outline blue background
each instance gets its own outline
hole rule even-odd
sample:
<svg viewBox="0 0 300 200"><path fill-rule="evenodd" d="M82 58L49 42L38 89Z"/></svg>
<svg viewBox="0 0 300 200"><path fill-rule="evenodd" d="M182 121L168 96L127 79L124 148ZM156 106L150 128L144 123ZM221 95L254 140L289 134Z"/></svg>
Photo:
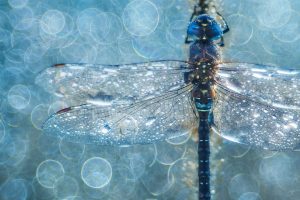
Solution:
<svg viewBox="0 0 300 200"><path fill-rule="evenodd" d="M63 100L35 85L34 80L38 72L56 63L74 63L79 62L109 64L127 63L163 59L187 59L187 47L183 44L187 25L194 2L181 0L137 0L133 1L121 0L47 0L43 1L27 0L0 0L0 170L0 199L6 200L23 199L74 199L197 199L197 147L195 136L143 146L121 147L105 147L93 145L76 144L44 135L40 129L41 125L48 115L66 106ZM225 46L222 51L224 61L246 62L284 66L299 68L300 20L300 5L297 1L281 0L215 0L214 4L230 25L230 32L225 35ZM300 195L300 179L298 167L300 162L299 152L272 152L255 149L223 140L216 135L212 135L212 187L213 199L220 200L297 200Z"/></svg>

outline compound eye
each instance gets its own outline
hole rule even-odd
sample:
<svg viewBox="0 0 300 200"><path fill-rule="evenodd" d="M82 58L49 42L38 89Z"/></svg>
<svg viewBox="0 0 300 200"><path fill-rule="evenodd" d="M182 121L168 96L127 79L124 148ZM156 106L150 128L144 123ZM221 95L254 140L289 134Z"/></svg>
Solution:
<svg viewBox="0 0 300 200"><path fill-rule="evenodd" d="M187 32L189 35L194 35L195 36L199 34L199 30L200 28L198 23L192 22L194 23L189 24Z"/></svg>

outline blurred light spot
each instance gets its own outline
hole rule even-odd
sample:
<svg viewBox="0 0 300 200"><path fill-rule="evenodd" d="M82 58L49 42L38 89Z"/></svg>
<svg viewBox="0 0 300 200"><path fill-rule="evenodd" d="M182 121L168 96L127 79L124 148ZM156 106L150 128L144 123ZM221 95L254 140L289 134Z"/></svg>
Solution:
<svg viewBox="0 0 300 200"><path fill-rule="evenodd" d="M171 7L174 6L174 1L176 0L151 0L151 2L152 2L159 8L166 9Z"/></svg>
<svg viewBox="0 0 300 200"><path fill-rule="evenodd" d="M59 146L60 138L43 134L39 136L38 143L38 147L39 151L46 155L56 155L56 152L57 154L59 150Z"/></svg>
<svg viewBox="0 0 300 200"><path fill-rule="evenodd" d="M41 19L40 23L41 29L45 32L49 34L56 34L62 31L65 25L65 18L62 12L61 12L57 10L49 10L45 12Z"/></svg>
<svg viewBox="0 0 300 200"><path fill-rule="evenodd" d="M246 174L236 174L231 180L228 186L228 192L231 198L233 199L237 199L243 194L247 192L255 192L255 193L259 191L259 187L257 181L252 177Z"/></svg>
<svg viewBox="0 0 300 200"><path fill-rule="evenodd" d="M42 44L40 44L32 43L26 50L24 54L24 61L27 63L35 63L40 62L46 52L48 50L46 46L42 46ZM30 71L34 71L37 69L33 69Z"/></svg>
<svg viewBox="0 0 300 200"><path fill-rule="evenodd" d="M29 89L26 86L22 85L15 85L9 90L7 98L9 103L13 108L18 109L18 110L23 109L27 107L30 101L31 97L31 93Z"/></svg>
<svg viewBox="0 0 300 200"><path fill-rule="evenodd" d="M76 196L77 192L78 194L79 187L77 182L73 177L67 176L62 176L55 182L54 187L55 196L59 199L67 198L69 196Z"/></svg>
<svg viewBox="0 0 300 200"><path fill-rule="evenodd" d="M4 29L0 28L0 47L7 49L10 49L11 47L11 33L8 31ZM1 18L1 14L0 16Z"/></svg>
<svg viewBox="0 0 300 200"><path fill-rule="evenodd" d="M265 181L268 184L276 187L280 187L284 190L287 190L292 187L296 184L299 184L299 174L295 173L296 170L297 172L297 166L293 161L293 159L286 155L282 153L277 153L275 156L262 160L259 167L259 171L261 179Z"/></svg>
<svg viewBox="0 0 300 200"><path fill-rule="evenodd" d="M5 127L5 126L2 120L0 120L0 141L1 143L4 138L6 133L5 130L6 132Z"/></svg>
<svg viewBox="0 0 300 200"><path fill-rule="evenodd" d="M186 146L185 144L181 145L175 145L169 144L165 142L158 142L160 143L156 143L155 145L157 149L157 155L156 160L160 163L166 165L170 165L172 164L183 157L186 151Z"/></svg>
<svg viewBox="0 0 300 200"><path fill-rule="evenodd" d="M80 159L83 155L85 149L85 145L84 144L76 143L69 142L64 139L62 139L59 144L60 151L63 156L68 159L76 160Z"/></svg>
<svg viewBox="0 0 300 200"><path fill-rule="evenodd" d="M6 52L5 53L5 58L10 62L19 64L23 62L24 56L24 50L22 49L17 49L13 48L11 49Z"/></svg>
<svg viewBox="0 0 300 200"><path fill-rule="evenodd" d="M39 183L44 187L49 188L53 188L55 187L55 183L59 178L63 176L65 172L63 167L61 163L55 160L49 160L46 160L39 164L39 165L36 171L36 176L38 180Z"/></svg>
<svg viewBox="0 0 300 200"><path fill-rule="evenodd" d="M90 33L92 37L95 41L96 42L100 44L109 44L113 43L121 36L123 29L122 25L121 20L118 16L112 13L99 12L97 15L93 17L93 21L90 21L90 28L89 26Z"/></svg>
<svg viewBox="0 0 300 200"><path fill-rule="evenodd" d="M24 159L26 155L28 147L28 145L27 141L15 135L10 134L6 134L4 138L0 144L0 150L1 148L0 155L0 164L6 165L9 166L16 166L20 164Z"/></svg>
<svg viewBox="0 0 300 200"><path fill-rule="evenodd" d="M173 145L181 145L187 142L191 136L192 130L187 130L189 131L184 132L181 134L180 134L176 137L174 137L166 139L167 142Z"/></svg>
<svg viewBox="0 0 300 200"><path fill-rule="evenodd" d="M9 28L9 16L7 15L8 14L2 11L0 11L0 28L7 29Z"/></svg>
<svg viewBox="0 0 300 200"><path fill-rule="evenodd" d="M14 8L22 8L22 7L26 6L26 5L28 2L28 0L8 0L9 5Z"/></svg>
<svg viewBox="0 0 300 200"><path fill-rule="evenodd" d="M41 185L38 180L37 176L34 176L32 182L31 181L32 185L32 191L33 189L32 193L34 197L37 197L42 200L51 200L55 199L55 195L53 189L54 188L47 188Z"/></svg>
<svg viewBox="0 0 300 200"><path fill-rule="evenodd" d="M90 187L93 188L102 188L107 185L110 181L112 176L112 169L110 163L106 160L102 158L98 157L94 157L89 159L83 164L81 171L81 177L85 184Z"/></svg>
<svg viewBox="0 0 300 200"><path fill-rule="evenodd" d="M247 44L251 39L253 35L253 27L251 23L249 22L248 18L242 15L238 14L234 14L232 15L231 15L226 19L228 24L229 24L233 25L231 27L232 31L229 32L229 37L231 38L230 45L237 46L241 46Z"/></svg>
<svg viewBox="0 0 300 200"><path fill-rule="evenodd" d="M24 7L22 8L17 8L10 10L9 15L9 19L10 23L14 29L19 30L26 30L30 28L33 24L34 20L34 17L32 9L28 7Z"/></svg>
<svg viewBox="0 0 300 200"><path fill-rule="evenodd" d="M174 184L177 185L181 185L180 189L181 188L183 187L182 183L185 184L185 183L194 185L198 184L198 180L197 171L198 164L195 158L183 158L178 160L170 166L170 168L168 172L168 178L171 182L172 179L174 179ZM190 188L193 190L197 190L199 188Z"/></svg>
<svg viewBox="0 0 300 200"><path fill-rule="evenodd" d="M300 15L298 12L294 11L293 11L291 12L291 16L288 22L284 25L274 31L273 34L275 38L282 42L294 42L300 39L300 26L299 21Z"/></svg>
<svg viewBox="0 0 300 200"><path fill-rule="evenodd" d="M165 193L170 190L170 189L174 183L174 179L172 178L168 178L168 174L169 168L170 166L163 165L157 162L155 162L151 167L146 170L144 174L140 179L146 188L151 194L156 196L161 195Z"/></svg>
<svg viewBox="0 0 300 200"><path fill-rule="evenodd" d="M186 30L187 26L185 21L181 20L175 20L177 21L172 21L168 26L166 33L166 38L168 42L172 47L177 48L182 48L182 43L184 42L186 34Z"/></svg>
<svg viewBox="0 0 300 200"><path fill-rule="evenodd" d="M243 194L239 197L239 199L237 200L262 200L262 199L258 193L251 192L247 192Z"/></svg>
<svg viewBox="0 0 300 200"><path fill-rule="evenodd" d="M78 196L69 196L63 199L64 200L84 200L82 197Z"/></svg>
<svg viewBox="0 0 300 200"><path fill-rule="evenodd" d="M145 36L150 34L155 31L159 21L159 15L157 7L151 2L147 0L134 0L127 5L124 10L122 17L125 28L130 34L137 36Z"/></svg>
<svg viewBox="0 0 300 200"><path fill-rule="evenodd" d="M1 186L0 194L1 200L26 200L27 198L27 186L25 181L21 179L12 179L8 181L5 184Z"/></svg>
<svg viewBox="0 0 300 200"><path fill-rule="evenodd" d="M98 52L97 54L97 49L93 46L89 44L79 43L74 43L69 46L65 48L60 49L61 57L62 55L63 60L72 60L72 62L77 63L75 62L82 63L95 63L95 61L97 58Z"/></svg>
<svg viewBox="0 0 300 200"><path fill-rule="evenodd" d="M102 13L101 11L95 8L89 8L80 12L77 18L76 24L77 26L78 32L79 30L80 35L84 37L91 36L91 29L92 27L97 25L98 24L93 24L95 21L95 17ZM101 23L100 21L99 23Z"/></svg>
<svg viewBox="0 0 300 200"><path fill-rule="evenodd" d="M153 59L153 55L158 51L161 52L160 55L161 56L167 55L165 54L168 53L168 50L166 51L164 36L161 32L156 32L147 37L136 37L132 38L132 46L137 55L141 56L141 57L149 59Z"/></svg>
<svg viewBox="0 0 300 200"><path fill-rule="evenodd" d="M40 104L33 108L33 109L31 113L31 121L33 125L36 129L40 129L41 131L42 125L48 117L48 105L42 104Z"/></svg>
<svg viewBox="0 0 300 200"><path fill-rule="evenodd" d="M282 26L287 23L291 15L291 6L289 0L273 0L271 1L259 1L257 2L257 6L255 6L255 16L262 26L264 26L270 28L278 28Z"/></svg>

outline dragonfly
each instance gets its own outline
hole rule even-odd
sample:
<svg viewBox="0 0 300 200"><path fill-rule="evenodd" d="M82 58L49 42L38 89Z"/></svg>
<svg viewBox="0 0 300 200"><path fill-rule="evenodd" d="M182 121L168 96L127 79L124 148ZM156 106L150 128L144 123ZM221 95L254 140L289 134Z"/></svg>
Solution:
<svg viewBox="0 0 300 200"><path fill-rule="evenodd" d="M149 144L164 140L181 136L198 126L198 158L199 200L211 200L210 185L210 132L216 133L227 140L264 149L278 151L300 149L300 129L299 125L300 111L300 70L249 63L221 62L219 50L224 46L223 34L229 31L228 24L218 12L215 17L207 14L208 5L202 0L195 7L188 26L185 43L189 45L190 52L188 61L174 60L163 60L141 63L136 63L116 65L78 64L58 64L46 69L36 77L36 83L47 90L73 101L74 105L60 110L48 118L43 125L43 130L46 134L63 138L70 141L88 144L93 143L104 145L122 145Z"/></svg>

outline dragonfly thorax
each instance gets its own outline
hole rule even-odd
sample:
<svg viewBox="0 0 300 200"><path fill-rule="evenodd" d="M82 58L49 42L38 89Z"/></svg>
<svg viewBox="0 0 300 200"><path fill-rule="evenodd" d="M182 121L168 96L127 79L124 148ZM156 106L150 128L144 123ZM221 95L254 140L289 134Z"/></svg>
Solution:
<svg viewBox="0 0 300 200"><path fill-rule="evenodd" d="M199 63L207 63L216 64L220 59L219 49L217 45L210 41L204 41L206 42L200 41L196 41L190 45L190 53L189 62L192 63L194 64L192 65L199 65Z"/></svg>
<svg viewBox="0 0 300 200"><path fill-rule="evenodd" d="M215 71L215 65L205 64L207 63L201 63L200 65L196 65L193 71L188 73L187 78L187 82L190 82L194 84L206 84L211 83L213 82L213 78Z"/></svg>
<svg viewBox="0 0 300 200"><path fill-rule="evenodd" d="M189 25L188 30L188 34L196 39L190 46L190 55L189 59L190 67L194 69L188 73L187 77L187 81L192 83L193 85L192 97L196 107L197 111L201 113L210 112L212 105L212 101L214 97L213 87L217 63L219 62L220 56L217 44L213 41L221 38L223 34L223 31L220 25L213 18L208 15L204 14L199 16Z"/></svg>

